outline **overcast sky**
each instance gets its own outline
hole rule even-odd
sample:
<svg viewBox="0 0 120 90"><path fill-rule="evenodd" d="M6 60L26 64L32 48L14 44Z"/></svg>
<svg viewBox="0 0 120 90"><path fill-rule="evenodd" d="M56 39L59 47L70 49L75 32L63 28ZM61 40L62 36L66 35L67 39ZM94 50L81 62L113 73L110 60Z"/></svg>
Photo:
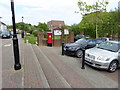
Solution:
<svg viewBox="0 0 120 90"><path fill-rule="evenodd" d="M43 24L43 22L47 23L47 21L54 20L64 20L66 25L78 24L81 20L82 19L80 14L75 13L75 11L79 11L79 9L77 5L77 2L80 0L14 0L15 8L16 22L20 22L22 21L21 19L22 15L24 17L24 21L25 23L29 23L33 25L37 25L39 23L37 22L42 22ZM3 17L0 20L8 25L11 25L12 23L11 15L11 11L10 0L0 0L0 17ZM107 9L108 11L112 9L113 11L116 6L117 9L118 5L118 1L120 1L120 0L109 0L109 6L108 4ZM85 1L89 4L91 4L96 1L94 0L82 0Z"/></svg>

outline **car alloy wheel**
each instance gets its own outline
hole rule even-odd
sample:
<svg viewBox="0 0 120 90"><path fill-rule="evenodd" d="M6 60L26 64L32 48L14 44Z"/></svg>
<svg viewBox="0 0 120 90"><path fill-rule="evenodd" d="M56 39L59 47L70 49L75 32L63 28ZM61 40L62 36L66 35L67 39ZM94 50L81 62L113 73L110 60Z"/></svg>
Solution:
<svg viewBox="0 0 120 90"><path fill-rule="evenodd" d="M78 50L76 53L76 56L79 58L81 58L83 54L82 50Z"/></svg>
<svg viewBox="0 0 120 90"><path fill-rule="evenodd" d="M108 71L111 72L115 72L118 66L118 65L117 61L112 61L110 64Z"/></svg>

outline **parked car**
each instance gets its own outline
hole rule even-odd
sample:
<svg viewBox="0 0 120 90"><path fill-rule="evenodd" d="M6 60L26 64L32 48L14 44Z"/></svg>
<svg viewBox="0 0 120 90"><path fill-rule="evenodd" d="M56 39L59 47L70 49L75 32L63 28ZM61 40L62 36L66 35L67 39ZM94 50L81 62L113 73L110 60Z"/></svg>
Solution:
<svg viewBox="0 0 120 90"><path fill-rule="evenodd" d="M120 41L120 39L112 38L102 37L98 37L100 38L96 38L103 41Z"/></svg>
<svg viewBox="0 0 120 90"><path fill-rule="evenodd" d="M10 32L6 31L3 31L1 34L1 38L11 38L11 36Z"/></svg>
<svg viewBox="0 0 120 90"><path fill-rule="evenodd" d="M93 66L93 67L105 69L109 71L109 72L113 72L117 70L116 69L120 66L120 42L118 41L107 41L105 42L104 42L93 48L89 49L88 48L85 52L85 60L86 64Z"/></svg>
<svg viewBox="0 0 120 90"><path fill-rule="evenodd" d="M2 34L2 31L0 31L0 38Z"/></svg>
<svg viewBox="0 0 120 90"><path fill-rule="evenodd" d="M98 39L88 39L87 41L87 45L86 49L95 47L97 45L105 41Z"/></svg>
<svg viewBox="0 0 120 90"><path fill-rule="evenodd" d="M97 38L97 39L105 41L107 41L107 38L105 37L101 37Z"/></svg>
<svg viewBox="0 0 120 90"><path fill-rule="evenodd" d="M81 35L76 35L74 39L74 41L78 41L77 40L82 38L89 39L90 37L89 36Z"/></svg>
<svg viewBox="0 0 120 90"><path fill-rule="evenodd" d="M82 57L83 53L82 50L83 48L87 49L90 48L95 47L98 42L99 45L100 41L103 42L100 40L93 39L87 40L83 38L81 39L80 39L76 41L73 43L69 43L64 45L64 48L65 54L72 55L74 55L78 57Z"/></svg>

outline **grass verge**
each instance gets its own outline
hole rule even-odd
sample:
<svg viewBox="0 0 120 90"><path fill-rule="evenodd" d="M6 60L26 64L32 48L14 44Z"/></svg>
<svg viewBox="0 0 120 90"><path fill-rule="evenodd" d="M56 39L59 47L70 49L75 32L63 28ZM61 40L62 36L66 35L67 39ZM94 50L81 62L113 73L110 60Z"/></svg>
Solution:
<svg viewBox="0 0 120 90"><path fill-rule="evenodd" d="M37 39L38 38L33 35L26 35L25 39L24 37L24 42L26 43L28 39L28 43L35 44L36 44L37 40Z"/></svg>

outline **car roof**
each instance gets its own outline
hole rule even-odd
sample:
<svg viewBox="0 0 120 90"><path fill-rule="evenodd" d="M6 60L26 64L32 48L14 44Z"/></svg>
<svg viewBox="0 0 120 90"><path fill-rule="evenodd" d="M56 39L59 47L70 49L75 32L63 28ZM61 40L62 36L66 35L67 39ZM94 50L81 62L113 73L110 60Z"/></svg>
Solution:
<svg viewBox="0 0 120 90"><path fill-rule="evenodd" d="M120 44L120 41L106 41L108 42Z"/></svg>
<svg viewBox="0 0 120 90"><path fill-rule="evenodd" d="M103 41L100 39L88 39L88 41Z"/></svg>

